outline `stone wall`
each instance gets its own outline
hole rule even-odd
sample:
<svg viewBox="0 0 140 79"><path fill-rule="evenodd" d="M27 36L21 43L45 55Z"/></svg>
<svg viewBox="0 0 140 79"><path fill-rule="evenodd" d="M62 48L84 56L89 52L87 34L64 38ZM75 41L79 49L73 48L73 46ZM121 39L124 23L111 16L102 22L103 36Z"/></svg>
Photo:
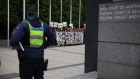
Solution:
<svg viewBox="0 0 140 79"><path fill-rule="evenodd" d="M99 10L99 25L98 44L98 77L101 79L140 79L140 2L119 2L115 3L101 4Z"/></svg>

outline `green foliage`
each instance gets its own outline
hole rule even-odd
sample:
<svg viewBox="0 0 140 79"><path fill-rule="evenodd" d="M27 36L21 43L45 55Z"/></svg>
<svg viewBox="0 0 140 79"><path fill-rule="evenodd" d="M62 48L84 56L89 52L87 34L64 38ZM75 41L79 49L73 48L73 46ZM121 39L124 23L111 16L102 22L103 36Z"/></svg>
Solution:
<svg viewBox="0 0 140 79"><path fill-rule="evenodd" d="M49 5L50 1L48 0L40 0L40 18L47 23L49 23Z"/></svg>
<svg viewBox="0 0 140 79"><path fill-rule="evenodd" d="M0 3L0 16L1 20L0 18L0 24L6 24L7 22L6 23L7 19L7 2L5 0L1 0Z"/></svg>
<svg viewBox="0 0 140 79"><path fill-rule="evenodd" d="M23 4L22 0L9 0L10 6L10 27L11 29L16 26L18 25L16 24L19 24L23 19L23 11L22 7L23 9Z"/></svg>
<svg viewBox="0 0 140 79"><path fill-rule="evenodd" d="M79 25L79 0L73 0L73 11L72 20L75 27L78 27Z"/></svg>
<svg viewBox="0 0 140 79"><path fill-rule="evenodd" d="M63 22L67 22L69 25L70 21L70 0L63 0L63 11L62 15L63 17L62 18Z"/></svg>
<svg viewBox="0 0 140 79"><path fill-rule="evenodd" d="M23 0L9 0L10 2L10 29L11 29L19 24L23 19ZM1 17L0 22L1 26L2 26L4 27L0 27L0 30L4 28L7 29L7 0L1 0L0 3L0 19ZM45 21L47 23L49 23L49 12L50 0L40 0L40 15L41 19ZM61 0L52 0L52 21L55 22L60 22L60 4ZM74 26L78 27L79 23L79 0L72 0L72 5L73 3L72 9L73 7L72 14L73 14L72 17L72 21L74 25ZM68 22L69 25L70 19L70 0L63 0L63 22ZM85 0L82 0L82 7L81 11L82 9L81 18L81 24L82 26L84 22L85 24L85 10L86 12L85 5ZM32 6L37 8L37 4L38 0L26 0L26 8Z"/></svg>
<svg viewBox="0 0 140 79"><path fill-rule="evenodd" d="M0 31L1 33L0 33L0 38L4 39L4 37L1 34L3 34L4 36L6 36L6 32L7 32L7 2L5 0L2 0L0 1L0 24L2 24L0 25ZM5 38L6 38L6 37Z"/></svg>

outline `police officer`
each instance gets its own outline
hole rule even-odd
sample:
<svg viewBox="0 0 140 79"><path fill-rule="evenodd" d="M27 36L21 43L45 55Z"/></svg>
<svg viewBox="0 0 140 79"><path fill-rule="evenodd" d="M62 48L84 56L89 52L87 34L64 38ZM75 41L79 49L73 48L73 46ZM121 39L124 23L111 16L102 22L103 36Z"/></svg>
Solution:
<svg viewBox="0 0 140 79"><path fill-rule="evenodd" d="M26 20L22 21L18 26L15 32L11 38L10 43L10 44L12 47L16 47L18 53L19 61L19 70L20 78L23 79L32 79L34 76L34 79L44 79L43 77L44 57L44 49L50 46L51 45L56 44L56 40L54 34L46 23L45 23L38 17L37 16L37 12L36 8L32 7L29 7L26 11L26 16L27 16ZM47 40L45 39L46 37L47 39Z"/></svg>

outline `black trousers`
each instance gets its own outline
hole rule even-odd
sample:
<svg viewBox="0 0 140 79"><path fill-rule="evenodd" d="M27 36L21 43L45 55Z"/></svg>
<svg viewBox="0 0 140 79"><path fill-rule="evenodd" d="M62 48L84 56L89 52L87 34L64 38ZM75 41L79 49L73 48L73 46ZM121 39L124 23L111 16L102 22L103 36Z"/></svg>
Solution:
<svg viewBox="0 0 140 79"><path fill-rule="evenodd" d="M28 56L23 52L22 51L18 51L19 63L19 70L20 78L23 79L32 79L34 76L34 79L44 79L43 76L44 75L43 71L44 59L42 58L32 58Z"/></svg>

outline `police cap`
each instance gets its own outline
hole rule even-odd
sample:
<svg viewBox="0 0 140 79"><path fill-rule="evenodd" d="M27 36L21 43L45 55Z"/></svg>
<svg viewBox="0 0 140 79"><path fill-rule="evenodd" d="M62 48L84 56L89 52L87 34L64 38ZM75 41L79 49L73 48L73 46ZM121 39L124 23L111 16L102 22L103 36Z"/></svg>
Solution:
<svg viewBox="0 0 140 79"><path fill-rule="evenodd" d="M28 7L26 11L28 13L36 13L37 12L36 8L32 7Z"/></svg>

